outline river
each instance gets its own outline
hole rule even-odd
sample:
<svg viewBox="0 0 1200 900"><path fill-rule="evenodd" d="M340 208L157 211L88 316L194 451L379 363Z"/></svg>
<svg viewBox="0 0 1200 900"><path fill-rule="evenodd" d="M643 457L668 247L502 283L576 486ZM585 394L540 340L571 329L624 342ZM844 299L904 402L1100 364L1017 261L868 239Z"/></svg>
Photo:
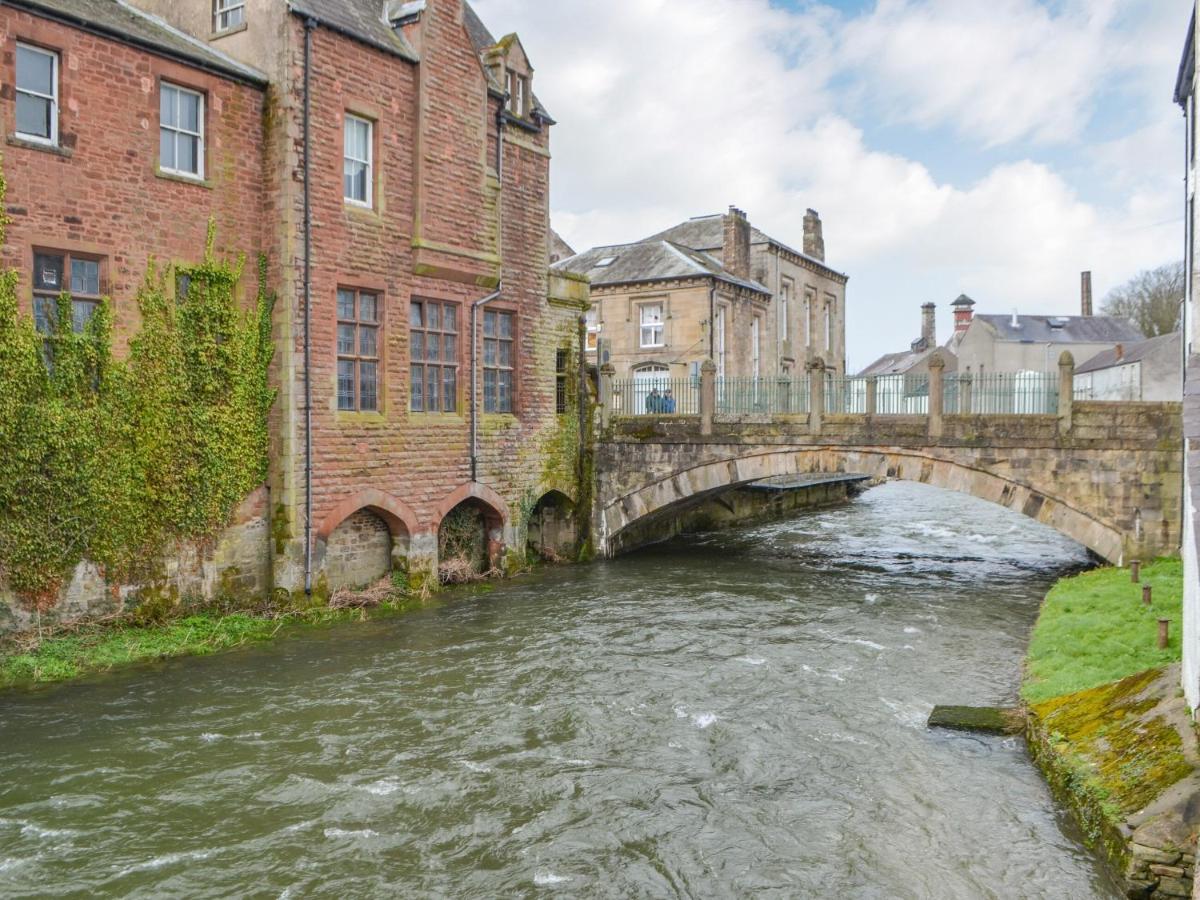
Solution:
<svg viewBox="0 0 1200 900"><path fill-rule="evenodd" d="M1024 645L1043 593L1056 577L1087 562L1081 548L1028 520L982 502L916 485L891 483L846 505L770 525L675 541L609 563L553 569L393 619L288 633L276 642L209 658L180 660L35 692L0 694L0 896L265 897L570 897L1114 898L1119 896L1052 801L1019 740L929 732L923 722L934 703L998 704L1014 697Z"/></svg>

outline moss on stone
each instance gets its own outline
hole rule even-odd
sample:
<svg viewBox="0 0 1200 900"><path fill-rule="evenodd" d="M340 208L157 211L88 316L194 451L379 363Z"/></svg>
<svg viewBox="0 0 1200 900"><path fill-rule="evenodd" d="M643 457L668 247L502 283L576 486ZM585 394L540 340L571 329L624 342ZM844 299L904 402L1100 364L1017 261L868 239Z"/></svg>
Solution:
<svg viewBox="0 0 1200 900"><path fill-rule="evenodd" d="M1182 736L1161 711L1164 670L1154 669L1115 682L1035 704L1030 708L1028 737L1031 751L1058 799L1073 811L1089 845L1101 851L1116 872L1124 872L1130 853L1122 829L1128 816L1140 811L1194 770L1185 757Z"/></svg>

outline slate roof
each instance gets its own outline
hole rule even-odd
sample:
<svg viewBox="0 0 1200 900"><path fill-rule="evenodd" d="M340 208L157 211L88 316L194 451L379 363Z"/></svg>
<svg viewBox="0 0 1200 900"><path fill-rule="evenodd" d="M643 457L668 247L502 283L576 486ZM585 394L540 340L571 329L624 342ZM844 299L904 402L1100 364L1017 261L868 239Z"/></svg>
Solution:
<svg viewBox="0 0 1200 900"><path fill-rule="evenodd" d="M694 218L651 236L645 240L667 240L700 250L722 249L724 240L724 217L718 214ZM835 274L842 275L828 266L828 264L771 237L752 225L751 230L751 244L769 244L802 258Z"/></svg>
<svg viewBox="0 0 1200 900"><path fill-rule="evenodd" d="M927 355L928 351L915 352L910 350L890 354L886 354L858 373L859 377L907 373Z"/></svg>
<svg viewBox="0 0 1200 900"><path fill-rule="evenodd" d="M384 19L384 0L290 0L289 7L293 13L305 17L311 17L324 26L347 35L376 48L414 62L419 59L412 45Z"/></svg>
<svg viewBox="0 0 1200 900"><path fill-rule="evenodd" d="M1108 316L1074 316L1066 317L1023 315L1016 317L1020 327L1014 327L1012 315L977 314L973 319L985 322L996 330L999 341L1046 343L1132 343L1146 340L1144 334L1127 319ZM1061 327L1052 327L1051 322L1061 323Z"/></svg>
<svg viewBox="0 0 1200 900"><path fill-rule="evenodd" d="M163 20L119 0L0 0L5 5L24 10L164 56L180 60L204 70L260 86L266 86L268 79L265 74L224 54L205 43L175 28Z"/></svg>
<svg viewBox="0 0 1200 900"><path fill-rule="evenodd" d="M1113 367L1126 365L1141 361L1160 353L1169 354L1172 359L1181 359L1180 332L1174 332L1122 346L1122 352L1119 357L1116 349L1105 350L1085 362L1075 370L1077 374L1083 374Z"/></svg>
<svg viewBox="0 0 1200 900"><path fill-rule="evenodd" d="M630 244L594 248L554 264L553 268L589 276L592 286L614 285L677 279L711 277L720 281L770 296L769 290L759 282L735 277L710 255L670 241L662 240L649 240ZM613 260L608 266L601 266L597 264L608 258Z"/></svg>

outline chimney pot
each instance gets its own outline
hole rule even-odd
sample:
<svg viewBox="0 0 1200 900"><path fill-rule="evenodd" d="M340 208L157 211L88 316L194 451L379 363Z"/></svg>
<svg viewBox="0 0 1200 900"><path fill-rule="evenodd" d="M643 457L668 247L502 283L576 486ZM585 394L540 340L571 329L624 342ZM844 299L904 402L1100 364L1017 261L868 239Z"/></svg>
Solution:
<svg viewBox="0 0 1200 900"><path fill-rule="evenodd" d="M925 349L930 349L936 346L936 305L931 302L922 305L922 327L921 338L924 345Z"/></svg>
<svg viewBox="0 0 1200 900"><path fill-rule="evenodd" d="M1123 344L1119 343L1115 347L1116 360L1119 361L1123 360L1124 354L1124 349Z"/></svg>

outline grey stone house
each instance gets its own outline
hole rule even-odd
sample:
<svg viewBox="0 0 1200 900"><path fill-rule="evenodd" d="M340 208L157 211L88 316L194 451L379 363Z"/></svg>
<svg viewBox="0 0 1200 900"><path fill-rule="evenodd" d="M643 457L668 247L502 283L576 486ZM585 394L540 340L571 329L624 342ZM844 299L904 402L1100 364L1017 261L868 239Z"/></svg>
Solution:
<svg viewBox="0 0 1200 900"><path fill-rule="evenodd" d="M1128 345L1122 344L1096 355L1076 369L1074 382L1076 399L1111 401L1179 402L1182 398L1182 356L1181 333L1175 332Z"/></svg>

